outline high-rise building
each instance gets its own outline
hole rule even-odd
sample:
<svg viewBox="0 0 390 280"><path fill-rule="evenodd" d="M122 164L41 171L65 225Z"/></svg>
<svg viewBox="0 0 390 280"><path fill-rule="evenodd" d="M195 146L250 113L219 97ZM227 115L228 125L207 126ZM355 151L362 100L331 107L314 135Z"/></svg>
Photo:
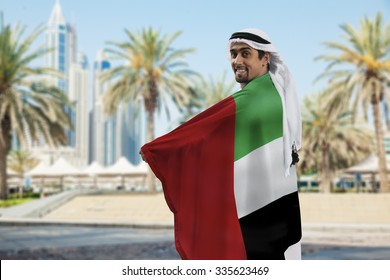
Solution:
<svg viewBox="0 0 390 280"><path fill-rule="evenodd" d="M46 56L46 66L51 67L63 73L63 78L55 78L56 85L66 93L68 89L68 78L69 68L71 64L76 62L76 29L66 22L59 3L57 0L52 10L46 29L46 47L51 51Z"/></svg>
<svg viewBox="0 0 390 280"><path fill-rule="evenodd" d="M46 66L57 70L63 74L61 78L51 78L50 82L64 91L72 105L65 109L72 123L73 128L67 132L68 142L66 146L55 149L47 146L43 140L31 145L35 155L49 163L54 161L59 157L63 157L75 166L83 167L95 160L105 166L115 163L122 155L133 163L138 164L140 160L138 153L141 145L144 141L145 127L143 109L139 110L138 117L135 113L136 105L133 101L127 104L121 104L114 115L109 116L104 112L103 103L103 96L106 90L110 85L110 81L103 82L100 76L103 72L111 68L111 63L104 51L99 51L94 66L93 73L92 96L91 91L88 59L85 55L77 52L76 26L67 22L62 11L59 1L56 1L50 15L45 34L47 49L51 50L46 57Z"/></svg>
<svg viewBox="0 0 390 280"><path fill-rule="evenodd" d="M76 154L80 161L79 165L84 166L88 164L89 127L88 98L90 89L89 76L89 66L87 57L83 53L78 53L77 63L71 63L69 71L69 92L68 97L73 106L74 118L73 122L74 126L74 139L72 139L76 152Z"/></svg>
<svg viewBox="0 0 390 280"><path fill-rule="evenodd" d="M109 81L103 82L100 75L112 67L105 51L99 51L96 60L94 68L93 114L93 133L91 139L93 139L91 157L90 161L94 160L105 166L112 164L122 156L126 157L132 164L137 164L140 162L139 149L144 140L141 136L145 134L144 114L141 108L137 115L135 107L143 107L131 101L127 104L120 104L115 114L109 116L104 112L103 97L104 93L110 85Z"/></svg>
<svg viewBox="0 0 390 280"><path fill-rule="evenodd" d="M117 134L115 134L119 136L117 147L118 153L126 157L131 162L134 164L138 164L141 159L139 152L141 146L145 141L142 135L145 135L146 127L144 120L145 120L145 114L142 106L133 102L129 103L129 104L122 106L118 110L119 114L117 124ZM137 106L139 109L138 113L136 113ZM135 102L141 103L141 99Z"/></svg>
<svg viewBox="0 0 390 280"><path fill-rule="evenodd" d="M101 78L101 74L111 68L111 65L104 51L98 51L95 63L94 64L93 90L92 111L92 117L93 121L91 139L90 144L92 148L91 150L90 161L96 161L103 165L111 164L111 157L116 158L113 154L109 157L107 154L109 145L112 150L115 143L113 142L108 143L109 140L113 138L113 135L108 135L109 128L114 126L114 117L109 117L104 113L103 102L103 94L110 84L109 82L103 82Z"/></svg>
<svg viewBox="0 0 390 280"><path fill-rule="evenodd" d="M48 23L46 31L46 46L50 51L46 56L46 66L56 69L63 74L63 78L53 78L54 84L67 94L69 93L69 73L71 65L76 62L76 30L74 27L67 23L63 14L59 1L57 1L52 10ZM68 140L68 146L75 147L75 133L72 129L67 132ZM74 126L75 117L75 113L71 108L67 107L66 110Z"/></svg>
<svg viewBox="0 0 390 280"><path fill-rule="evenodd" d="M76 26L68 23L65 19L59 1L56 1L51 12L45 33L46 48L50 51L46 55L45 66L55 69L63 74L61 77L50 77L50 82L59 88L65 93L73 106L68 106L64 105L73 127L67 131L67 145L57 148L48 147L43 139L37 143L32 143L32 150L37 157L47 162L52 162L60 157L64 157L75 166L82 167L87 165L88 161L88 141L89 137L88 132L89 119L88 112L88 98L90 89L89 84L89 70L88 61L85 55L77 53Z"/></svg>

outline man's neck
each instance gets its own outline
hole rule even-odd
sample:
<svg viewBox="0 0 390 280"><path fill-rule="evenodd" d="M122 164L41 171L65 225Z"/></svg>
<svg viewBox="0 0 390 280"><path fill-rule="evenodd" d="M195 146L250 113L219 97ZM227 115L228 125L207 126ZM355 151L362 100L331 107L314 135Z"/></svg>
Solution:
<svg viewBox="0 0 390 280"><path fill-rule="evenodd" d="M240 83L240 88L243 89L247 84L256 79L260 77L266 75L264 74L270 73L268 71L260 75L249 81L244 83Z"/></svg>

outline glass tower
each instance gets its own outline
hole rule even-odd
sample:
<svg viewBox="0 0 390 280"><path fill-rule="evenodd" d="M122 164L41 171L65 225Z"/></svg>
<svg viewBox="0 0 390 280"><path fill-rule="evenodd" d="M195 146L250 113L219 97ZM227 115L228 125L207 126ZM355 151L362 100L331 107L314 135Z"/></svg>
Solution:
<svg viewBox="0 0 390 280"><path fill-rule="evenodd" d="M73 122L75 134L73 133L74 138L72 139L72 147L75 147L76 153L80 160L80 165L84 166L88 164L89 127L88 98L90 89L89 74L89 66L87 57L82 53L78 53L77 62L70 65L69 78L69 92L68 96L73 105L72 116L74 117Z"/></svg>
<svg viewBox="0 0 390 280"><path fill-rule="evenodd" d="M136 105L132 100L127 104L120 104L117 109L116 113L109 117L104 111L103 96L110 85L109 81L103 82L100 77L101 74L111 68L111 64L105 51L99 51L95 62L94 71L93 116L93 124L91 141L93 139L91 161L96 161L105 166L113 164L122 156L127 158L131 163L136 164L140 163L139 149L143 142L142 135L145 134L144 114L142 109L140 109L137 118L135 112Z"/></svg>
<svg viewBox="0 0 390 280"><path fill-rule="evenodd" d="M112 67L104 51L98 51L94 67L94 76L92 116L93 120L91 143L91 161L96 161L103 165L108 165L114 162L116 155L112 152L115 151L113 146L115 142L110 141L115 135L109 132L114 125L115 116L109 117L104 113L103 102L103 95L106 89L110 86L110 82L103 82L100 77L103 72L108 70Z"/></svg>
<svg viewBox="0 0 390 280"><path fill-rule="evenodd" d="M76 29L65 21L59 1L57 1L53 8L47 25L46 34L46 47L50 50L46 57L46 66L57 70L63 74L63 78L53 78L53 83L66 94L69 95L69 71L72 64L77 62L76 59ZM76 143L75 137L75 132L71 130L67 131L68 141L68 146L75 147ZM74 127L76 117L74 112L71 108L67 107L65 109L71 120Z"/></svg>

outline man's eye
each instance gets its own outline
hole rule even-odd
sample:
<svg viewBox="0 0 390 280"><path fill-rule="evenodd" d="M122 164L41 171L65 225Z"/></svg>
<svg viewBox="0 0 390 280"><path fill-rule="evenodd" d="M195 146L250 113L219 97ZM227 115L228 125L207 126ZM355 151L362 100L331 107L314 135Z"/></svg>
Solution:
<svg viewBox="0 0 390 280"><path fill-rule="evenodd" d="M248 52L244 52L242 53L243 57L247 57L251 54Z"/></svg>
<svg viewBox="0 0 390 280"><path fill-rule="evenodd" d="M237 56L237 54L235 53L231 53L231 57L234 58L238 57Z"/></svg>

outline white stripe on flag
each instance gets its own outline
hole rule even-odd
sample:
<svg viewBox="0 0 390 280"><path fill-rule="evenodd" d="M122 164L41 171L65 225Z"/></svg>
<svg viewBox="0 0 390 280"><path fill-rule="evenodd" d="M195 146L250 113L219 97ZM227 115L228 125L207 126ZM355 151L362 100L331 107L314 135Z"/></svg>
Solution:
<svg viewBox="0 0 390 280"><path fill-rule="evenodd" d="M301 243L300 241L295 244L294 244L287 248L287 249L284 254L286 260L299 260L302 258L301 249Z"/></svg>
<svg viewBox="0 0 390 280"><path fill-rule="evenodd" d="M234 188L238 217L241 218L288 194L297 191L297 180L295 170L290 170L290 176L285 176L283 153L283 138L281 137L253 151L244 157L234 162Z"/></svg>

